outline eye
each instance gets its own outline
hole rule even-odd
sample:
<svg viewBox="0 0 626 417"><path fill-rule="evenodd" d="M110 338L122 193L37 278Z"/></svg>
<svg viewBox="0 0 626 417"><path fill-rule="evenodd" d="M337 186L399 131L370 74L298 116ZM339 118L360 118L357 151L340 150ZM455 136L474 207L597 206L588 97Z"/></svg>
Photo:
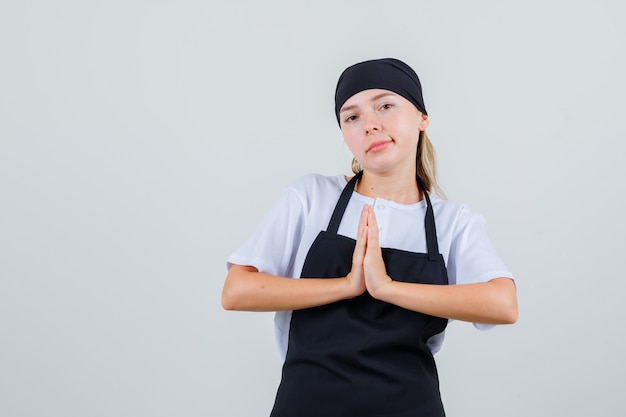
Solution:
<svg viewBox="0 0 626 417"><path fill-rule="evenodd" d="M380 108L382 110L387 110L393 107L393 104L389 103L387 103L383 104Z"/></svg>
<svg viewBox="0 0 626 417"><path fill-rule="evenodd" d="M356 120L357 118L357 116L355 115L351 115L347 117L344 120L344 122L348 123Z"/></svg>

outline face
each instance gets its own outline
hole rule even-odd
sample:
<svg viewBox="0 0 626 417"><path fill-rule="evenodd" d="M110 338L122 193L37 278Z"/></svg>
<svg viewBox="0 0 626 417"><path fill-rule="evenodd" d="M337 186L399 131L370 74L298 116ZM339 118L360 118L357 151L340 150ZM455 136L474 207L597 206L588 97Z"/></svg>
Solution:
<svg viewBox="0 0 626 417"><path fill-rule="evenodd" d="M376 89L372 89L359 92L348 99L341 108L339 116L341 129L346 143L356 159L366 171L378 172L382 174L397 171L415 172L417 146L420 131L425 130L429 123L427 116L422 114L412 103L401 96L388 90Z"/></svg>

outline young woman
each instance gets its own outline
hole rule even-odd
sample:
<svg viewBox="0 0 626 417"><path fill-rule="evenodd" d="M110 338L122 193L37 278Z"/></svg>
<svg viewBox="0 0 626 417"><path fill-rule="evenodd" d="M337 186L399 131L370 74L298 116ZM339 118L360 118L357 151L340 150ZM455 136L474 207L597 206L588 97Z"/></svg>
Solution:
<svg viewBox="0 0 626 417"><path fill-rule="evenodd" d="M353 155L353 177L308 175L289 186L251 237L228 259L228 271L221 302L227 310L276 311L275 323L281 352L285 358L281 382L272 413L272 417L343 416L375 417L444 416L433 353L440 348L448 318L472 322L478 327L516 322L518 316L514 278L496 254L485 231L483 218L462 205L438 197L433 147L425 132L429 122L418 77L408 65L394 58L360 62L346 69L339 79L335 97L335 113L346 142Z"/></svg>

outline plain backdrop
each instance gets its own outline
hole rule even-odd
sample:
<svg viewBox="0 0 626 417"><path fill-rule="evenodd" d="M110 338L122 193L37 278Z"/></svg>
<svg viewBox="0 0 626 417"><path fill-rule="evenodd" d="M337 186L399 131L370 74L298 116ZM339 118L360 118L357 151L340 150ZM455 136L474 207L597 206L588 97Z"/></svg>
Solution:
<svg viewBox="0 0 626 417"><path fill-rule="evenodd" d="M245 240L284 187L304 173L349 174L351 158L334 118L333 97L336 80L346 66L370 58L397 57L409 63L420 75L431 122L429 133L439 155L441 183L450 199L465 202L485 216L492 241L519 282L520 322L483 333L465 323L453 322L438 356L442 394L449 416L555 416L626 415L623 397L626 341L624 331L624 190L626 34L622 1L368 1L223 1L209 0L9 1L0 2L0 416L53 416L268 416L279 380L281 362L275 347L271 313L224 312L219 304L227 257Z"/></svg>

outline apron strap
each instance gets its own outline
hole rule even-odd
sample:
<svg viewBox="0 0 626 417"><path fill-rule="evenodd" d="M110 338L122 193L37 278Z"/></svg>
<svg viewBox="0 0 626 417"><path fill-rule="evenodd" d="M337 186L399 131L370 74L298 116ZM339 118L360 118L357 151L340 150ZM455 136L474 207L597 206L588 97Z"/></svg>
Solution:
<svg viewBox="0 0 626 417"><path fill-rule="evenodd" d="M336 236L339 226L346 208L349 202L351 196L354 190L356 183L362 176L362 171L357 174L347 183L342 192L334 210L326 232L335 236Z"/></svg>
<svg viewBox="0 0 626 417"><path fill-rule="evenodd" d="M431 202L426 188L420 179L416 177L418 185L422 191L426 200L427 206L426 213L424 221L427 247L429 260L435 261L439 260L439 254L434 214ZM347 183L342 192L337 203L330 220L327 231L332 237L336 237L343 215L348 204L355 187L356 183L362 176L362 171L357 174Z"/></svg>
<svg viewBox="0 0 626 417"><path fill-rule="evenodd" d="M427 245L429 260L434 261L439 260L439 254L436 230L434 215L434 213L428 192L422 181L416 175L417 182L423 193L427 203L426 215L424 220Z"/></svg>

